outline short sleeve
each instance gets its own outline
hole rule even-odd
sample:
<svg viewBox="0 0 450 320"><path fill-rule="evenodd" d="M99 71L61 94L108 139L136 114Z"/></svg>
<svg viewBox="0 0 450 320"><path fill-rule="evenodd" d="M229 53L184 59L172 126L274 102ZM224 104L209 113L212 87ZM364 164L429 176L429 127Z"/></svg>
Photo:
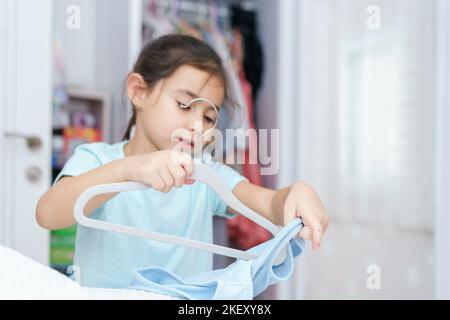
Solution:
<svg viewBox="0 0 450 320"><path fill-rule="evenodd" d="M216 163L212 168L222 177L231 191L242 181L248 181L248 179L241 175L239 172L227 165L219 163ZM214 215L228 218L232 218L237 215L233 213L227 212L227 205L213 189L210 190L213 195Z"/></svg>
<svg viewBox="0 0 450 320"><path fill-rule="evenodd" d="M74 153L69 159L66 163L61 171L55 179L54 184L61 178L64 176L77 176L81 174L96 168L102 165L101 161L96 154L95 149L89 144L84 144L79 146L75 149Z"/></svg>

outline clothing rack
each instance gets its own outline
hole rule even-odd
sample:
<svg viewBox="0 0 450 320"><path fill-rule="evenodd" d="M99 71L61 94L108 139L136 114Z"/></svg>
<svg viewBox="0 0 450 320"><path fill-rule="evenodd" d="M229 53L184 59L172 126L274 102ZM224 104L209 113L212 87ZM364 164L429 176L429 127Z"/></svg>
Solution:
<svg viewBox="0 0 450 320"><path fill-rule="evenodd" d="M254 1L250 0L239 1L235 0L170 0L156 0L156 3L159 7L169 9L176 8L182 11L184 11L196 13L196 12L207 13L210 7L214 4L218 9L218 15L221 17L228 17L229 12L228 7L231 5L238 5L244 9L250 11L255 11L255 5Z"/></svg>
<svg viewBox="0 0 450 320"><path fill-rule="evenodd" d="M201 1L185 0L148 0L150 5L154 5L156 10L160 13L173 16L177 15L188 20L194 18L198 20L205 20L215 18L223 22L228 22L230 18L230 11L227 3L215 0L205 0Z"/></svg>
<svg viewBox="0 0 450 320"><path fill-rule="evenodd" d="M150 7L152 11L158 15L171 16L178 16L186 20L186 21L195 22L216 20L225 30L229 30L230 26L232 13L230 7L232 6L238 6L246 10L251 11L255 10L255 4L253 0L238 1L232 0L147 0L146 8Z"/></svg>
<svg viewBox="0 0 450 320"><path fill-rule="evenodd" d="M229 15L229 11L227 7L222 2L207 0L200 1L186 0L156 0L157 5L161 8L168 10L175 10L179 12L185 12L198 14L203 15L212 15L212 11L216 6L217 10L217 15L222 18L227 18Z"/></svg>

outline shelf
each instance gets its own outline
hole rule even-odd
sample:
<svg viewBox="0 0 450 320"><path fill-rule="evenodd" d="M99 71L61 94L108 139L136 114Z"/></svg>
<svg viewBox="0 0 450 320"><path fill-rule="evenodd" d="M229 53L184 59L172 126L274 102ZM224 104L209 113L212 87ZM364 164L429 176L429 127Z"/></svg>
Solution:
<svg viewBox="0 0 450 320"><path fill-rule="evenodd" d="M52 153L52 183L61 171L65 163L79 144L110 140L110 100L107 94L101 91L88 88L84 88L69 86L67 89L68 103L60 108L58 111L61 118L54 122L52 131L53 135L52 142L53 146ZM65 229L51 231L50 256L50 265L55 269L63 273L72 262L75 247L76 225Z"/></svg>
<svg viewBox="0 0 450 320"><path fill-rule="evenodd" d="M107 100L108 100L107 95L103 93L93 89L76 87L70 86L72 87L68 87L68 94L71 99L87 100L94 101L103 102Z"/></svg>

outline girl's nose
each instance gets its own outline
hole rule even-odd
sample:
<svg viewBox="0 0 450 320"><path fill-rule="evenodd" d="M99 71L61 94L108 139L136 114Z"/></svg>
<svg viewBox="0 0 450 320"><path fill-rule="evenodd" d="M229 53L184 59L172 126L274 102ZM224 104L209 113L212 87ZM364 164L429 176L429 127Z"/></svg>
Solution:
<svg viewBox="0 0 450 320"><path fill-rule="evenodd" d="M203 127L202 129L202 125L201 121L197 120L193 120L195 121L191 121L189 127L189 132L192 138L196 141L200 139L201 138L204 131Z"/></svg>
<svg viewBox="0 0 450 320"><path fill-rule="evenodd" d="M203 116L204 116L200 110L194 110L196 111L192 112L192 116L189 120L189 130L198 131L203 131Z"/></svg>

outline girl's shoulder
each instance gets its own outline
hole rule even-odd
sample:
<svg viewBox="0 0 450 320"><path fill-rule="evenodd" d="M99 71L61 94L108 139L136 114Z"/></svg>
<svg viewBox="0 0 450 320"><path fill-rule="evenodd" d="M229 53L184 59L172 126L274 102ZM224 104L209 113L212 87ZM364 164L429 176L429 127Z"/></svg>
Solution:
<svg viewBox="0 0 450 320"><path fill-rule="evenodd" d="M102 163L107 163L114 160L124 157L123 147L126 141L122 141L122 142L111 144L104 142L98 142L86 143L78 145L75 149L74 154L87 153L96 157Z"/></svg>

